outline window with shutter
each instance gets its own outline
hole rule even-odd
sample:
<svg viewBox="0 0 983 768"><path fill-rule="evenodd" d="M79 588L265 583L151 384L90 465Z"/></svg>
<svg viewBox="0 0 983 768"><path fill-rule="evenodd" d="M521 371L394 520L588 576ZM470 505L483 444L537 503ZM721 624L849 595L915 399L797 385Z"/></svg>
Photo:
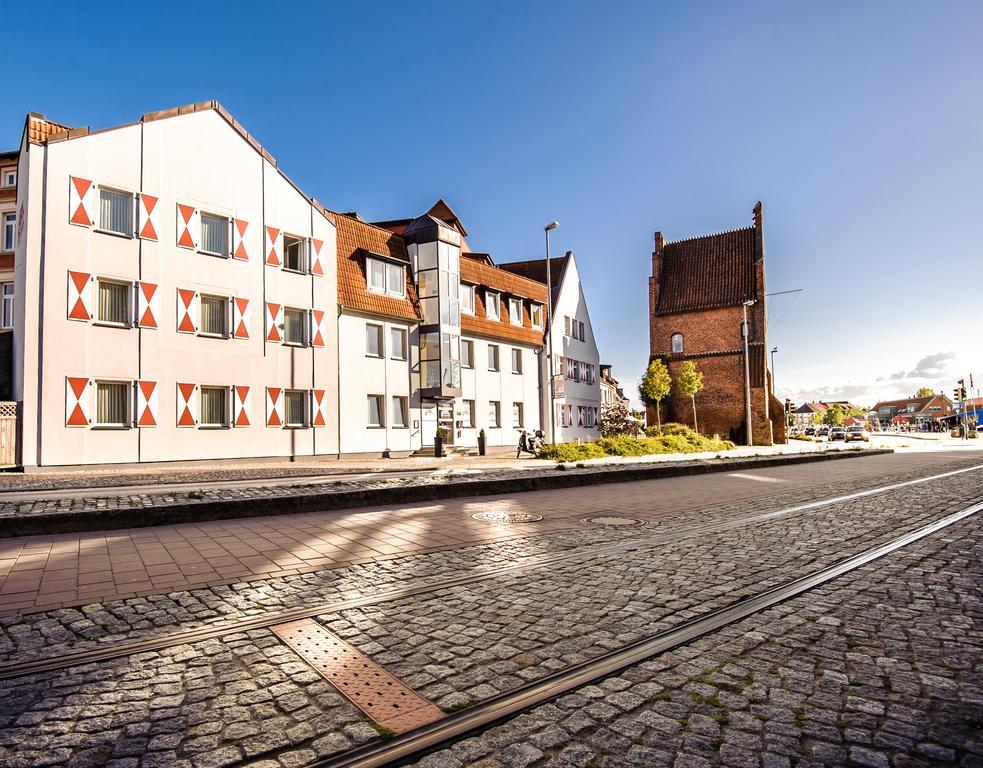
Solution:
<svg viewBox="0 0 983 768"><path fill-rule="evenodd" d="M134 233L133 222L133 194L108 189L100 188L100 202L99 229L128 237L132 237Z"/></svg>

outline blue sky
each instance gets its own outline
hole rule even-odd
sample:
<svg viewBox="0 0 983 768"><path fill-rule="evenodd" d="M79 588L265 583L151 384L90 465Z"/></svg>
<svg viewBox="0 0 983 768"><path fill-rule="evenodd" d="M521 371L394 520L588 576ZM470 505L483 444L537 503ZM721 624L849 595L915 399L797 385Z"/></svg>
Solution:
<svg viewBox="0 0 983 768"><path fill-rule="evenodd" d="M15 147L29 109L68 124L101 127L132 121L145 111L217 98L256 136L303 189L336 210L357 210L370 220L416 215L441 196L450 201L470 231L472 247L507 261L541 256L545 222L560 220L553 248L577 252L601 354L631 391L647 359L647 282L653 231L672 239L749 225L754 201L764 201L768 290L805 289L796 297L776 296L769 308L779 396L850 398L867 405L880 396L907 395L923 384L947 388L970 369L983 381L983 43L983 3L477 3L365 3L169 5L167 13L140 4L107 2L81 13L41 14L23 3L5 9L8 60L15 62L0 123L4 145Z"/></svg>

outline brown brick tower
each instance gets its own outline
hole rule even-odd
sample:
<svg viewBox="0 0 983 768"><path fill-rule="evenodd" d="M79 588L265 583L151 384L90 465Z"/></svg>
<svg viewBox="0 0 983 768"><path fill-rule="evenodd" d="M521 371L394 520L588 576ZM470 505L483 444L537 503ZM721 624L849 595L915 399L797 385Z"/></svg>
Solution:
<svg viewBox="0 0 983 768"><path fill-rule="evenodd" d="M745 371L742 333L742 303L752 300L756 302L748 308L751 403L754 443L761 445L786 439L782 406L773 394L767 362L766 313L762 204L758 201L753 210L753 226L669 243L656 231L649 290L650 322L650 359L661 358L668 366L675 382L669 396L663 403L663 419L692 425L692 409L688 398L682 396L675 384L681 362L693 360L704 375L704 389L695 397L700 431L744 443L745 405ZM650 423L655 419L654 409L650 409Z"/></svg>

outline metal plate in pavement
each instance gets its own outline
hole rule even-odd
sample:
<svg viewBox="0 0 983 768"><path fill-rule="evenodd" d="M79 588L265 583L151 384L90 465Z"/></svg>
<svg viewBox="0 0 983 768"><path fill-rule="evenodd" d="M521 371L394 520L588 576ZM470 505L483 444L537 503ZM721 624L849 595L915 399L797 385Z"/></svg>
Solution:
<svg viewBox="0 0 983 768"><path fill-rule="evenodd" d="M311 666L321 674L358 708L378 724L396 733L406 732L444 717L444 713L429 701L413 691L357 650L332 634L320 624L310 618L272 626L273 632Z"/></svg>

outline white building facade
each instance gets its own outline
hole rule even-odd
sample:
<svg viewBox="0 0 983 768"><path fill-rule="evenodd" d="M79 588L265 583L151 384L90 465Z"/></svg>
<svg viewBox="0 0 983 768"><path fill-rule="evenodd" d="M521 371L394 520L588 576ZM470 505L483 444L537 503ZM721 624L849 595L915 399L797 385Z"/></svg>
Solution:
<svg viewBox="0 0 983 768"><path fill-rule="evenodd" d="M103 131L70 130L32 114L25 127L18 167L18 233L15 263L14 399L22 402L20 461L25 467L190 460L337 455L337 300L334 216L303 195L278 168L275 161L215 102L206 103L144 116L139 122Z"/></svg>
<svg viewBox="0 0 983 768"><path fill-rule="evenodd" d="M338 216L341 455L395 456L432 450L438 431L445 451L475 452L483 431L485 448L491 452L515 448L520 432L540 430L541 370L546 294L544 285L514 276L495 266L489 255L469 252L465 229L442 200L423 216L372 225L351 214Z"/></svg>
<svg viewBox="0 0 983 768"><path fill-rule="evenodd" d="M554 381L552 426L556 434L556 442L590 441L600 436L599 423L601 407L600 374L599 356L581 279L574 255L572 251L562 257L551 260L552 311L554 320L550 330ZM503 264L502 269L545 282L546 276L546 259ZM547 425L546 434L550 435L549 411L546 410L542 418Z"/></svg>
<svg viewBox="0 0 983 768"><path fill-rule="evenodd" d="M431 450L439 433L446 450L474 452L482 441L489 451L513 449L521 432L542 428L546 285L496 267L489 255L471 253L462 223L442 200L420 217L371 225L354 214L335 214L302 193L264 149L216 102L207 102L144 116L136 123L103 130L73 129L30 114L16 159L12 269L12 396L20 405L19 461L25 468L304 457L399 456Z"/></svg>

